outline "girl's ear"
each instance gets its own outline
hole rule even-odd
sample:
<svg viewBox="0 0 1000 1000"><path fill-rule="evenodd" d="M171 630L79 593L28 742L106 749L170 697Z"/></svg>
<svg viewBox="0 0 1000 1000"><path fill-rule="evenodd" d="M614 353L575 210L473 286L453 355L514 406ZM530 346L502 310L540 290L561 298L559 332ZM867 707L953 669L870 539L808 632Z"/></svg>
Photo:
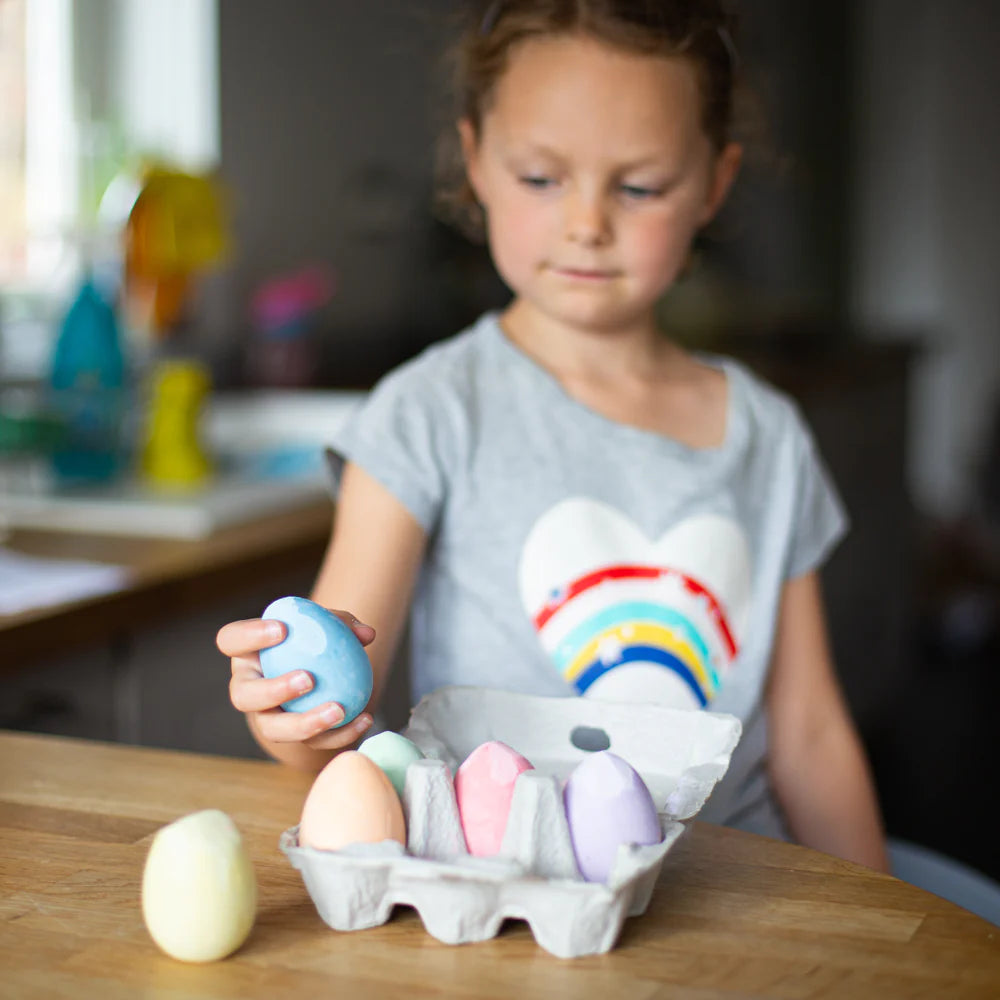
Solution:
<svg viewBox="0 0 1000 1000"><path fill-rule="evenodd" d="M461 118L457 125L463 159L468 180L478 202L482 202L481 193L478 137L473 123L467 118Z"/></svg>
<svg viewBox="0 0 1000 1000"><path fill-rule="evenodd" d="M717 213L723 204L738 174L743 158L743 148L741 144L731 141L724 147L715 160L711 182L701 224L706 225Z"/></svg>

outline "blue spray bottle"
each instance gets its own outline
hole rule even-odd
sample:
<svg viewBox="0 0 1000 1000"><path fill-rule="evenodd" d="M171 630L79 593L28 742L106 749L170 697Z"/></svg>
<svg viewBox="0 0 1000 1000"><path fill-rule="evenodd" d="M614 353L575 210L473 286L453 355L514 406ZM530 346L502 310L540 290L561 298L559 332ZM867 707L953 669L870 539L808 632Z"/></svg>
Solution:
<svg viewBox="0 0 1000 1000"><path fill-rule="evenodd" d="M83 282L63 321L53 355L50 383L50 406L64 430L60 447L52 455L53 467L58 479L65 485L110 480L120 471L123 457L122 441L125 398L125 365L116 317L112 308L88 276Z"/></svg>

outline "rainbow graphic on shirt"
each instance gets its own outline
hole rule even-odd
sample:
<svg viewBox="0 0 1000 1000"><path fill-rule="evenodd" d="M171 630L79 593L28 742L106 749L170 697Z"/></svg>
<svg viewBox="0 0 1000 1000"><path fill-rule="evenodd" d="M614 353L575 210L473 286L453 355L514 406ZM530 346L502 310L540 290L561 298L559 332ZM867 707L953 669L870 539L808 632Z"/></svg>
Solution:
<svg viewBox="0 0 1000 1000"><path fill-rule="evenodd" d="M522 598L543 646L561 675L579 694L622 700L655 701L681 707L709 707L727 677L739 651L749 595L749 563L743 534L733 520L715 514L685 519L654 542L647 539L627 517L608 505L582 497L558 503L537 521L526 542L520 566Z"/></svg>

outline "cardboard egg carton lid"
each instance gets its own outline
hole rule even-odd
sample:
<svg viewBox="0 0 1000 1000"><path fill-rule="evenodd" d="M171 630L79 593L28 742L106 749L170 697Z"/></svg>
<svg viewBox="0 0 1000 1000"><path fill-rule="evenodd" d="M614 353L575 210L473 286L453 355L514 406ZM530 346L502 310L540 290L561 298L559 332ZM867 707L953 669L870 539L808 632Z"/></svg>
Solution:
<svg viewBox="0 0 1000 1000"><path fill-rule="evenodd" d="M741 736L741 722L734 716L722 713L674 709L654 704L622 703L575 697L541 697L469 686L448 686L427 696L413 709L405 734L429 757L446 761L453 770L481 744L493 740L502 741L527 758L539 771L565 780L576 766L596 750L608 749L628 762L642 776L662 817L684 821L696 815L728 768L731 756Z"/></svg>
<svg viewBox="0 0 1000 1000"><path fill-rule="evenodd" d="M403 802L407 823L407 848L395 842L357 845L334 852L300 846L297 826L282 834L280 846L302 877L322 919L336 930L355 930L384 924L396 904L415 907L430 935L446 943L465 943L493 938L507 917L527 920L539 945L561 958L605 952L614 946L625 918L646 910L665 855L685 828L681 820L695 814L724 773L741 728L732 716L566 698L542 698L467 687L450 687L428 696L414 709L406 733L429 757L408 767ZM649 786L659 811L663 840L655 845L622 845L608 884L583 881L577 868L562 800L562 781L591 751L576 744L611 749L639 771ZM487 740L501 740L525 755L536 767L517 779L502 847L497 857L471 857L467 852L454 793L453 770L472 750Z"/></svg>

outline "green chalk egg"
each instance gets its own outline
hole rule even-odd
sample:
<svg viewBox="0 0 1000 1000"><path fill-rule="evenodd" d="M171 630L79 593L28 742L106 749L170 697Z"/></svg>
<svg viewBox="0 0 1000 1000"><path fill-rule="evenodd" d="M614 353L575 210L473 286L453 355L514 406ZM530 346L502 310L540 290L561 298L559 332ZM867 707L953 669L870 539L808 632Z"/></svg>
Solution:
<svg viewBox="0 0 1000 1000"><path fill-rule="evenodd" d="M365 739L357 749L379 766L388 777L401 799L404 792L406 771L410 763L424 758L424 755L412 741L395 732L386 731Z"/></svg>

